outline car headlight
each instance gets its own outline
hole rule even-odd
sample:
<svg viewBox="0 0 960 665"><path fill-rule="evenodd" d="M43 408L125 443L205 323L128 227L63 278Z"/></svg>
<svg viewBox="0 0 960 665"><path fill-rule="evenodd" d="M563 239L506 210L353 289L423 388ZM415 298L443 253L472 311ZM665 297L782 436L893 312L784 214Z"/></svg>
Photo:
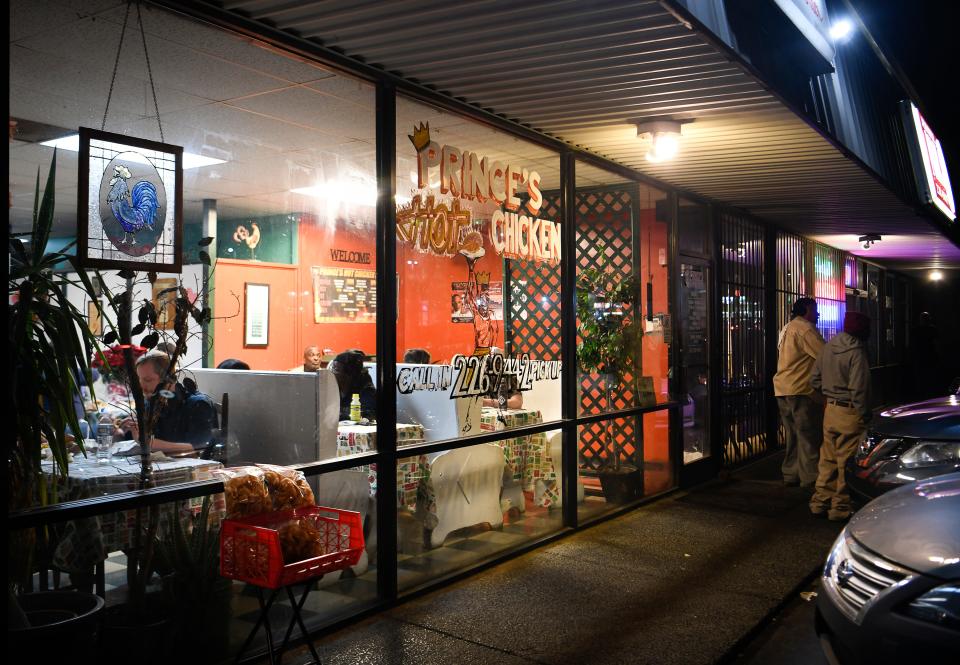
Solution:
<svg viewBox="0 0 960 665"><path fill-rule="evenodd" d="M954 462L960 462L960 442L937 442L921 441L905 452L900 458L901 465L906 468L918 468Z"/></svg>
<svg viewBox="0 0 960 665"><path fill-rule="evenodd" d="M914 618L956 630L960 628L960 583L948 583L930 590L922 595L906 606L905 613Z"/></svg>
<svg viewBox="0 0 960 665"><path fill-rule="evenodd" d="M883 437L880 435L874 434L868 437L860 444L860 453L857 459L858 465L864 467L870 466L881 460L895 457L898 451L904 446L905 442L903 438L891 438Z"/></svg>

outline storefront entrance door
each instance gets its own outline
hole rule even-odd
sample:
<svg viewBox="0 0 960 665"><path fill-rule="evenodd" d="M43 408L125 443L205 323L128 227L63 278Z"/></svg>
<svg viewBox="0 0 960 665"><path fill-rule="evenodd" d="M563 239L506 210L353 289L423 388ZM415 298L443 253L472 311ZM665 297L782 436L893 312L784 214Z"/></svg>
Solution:
<svg viewBox="0 0 960 665"><path fill-rule="evenodd" d="M716 465L716 456L712 448L710 421L710 392L711 380L709 363L710 359L710 278L711 268L708 261L681 256L678 289L680 339L679 356L681 390L678 396L681 402L682 450L681 485L689 485L711 475Z"/></svg>

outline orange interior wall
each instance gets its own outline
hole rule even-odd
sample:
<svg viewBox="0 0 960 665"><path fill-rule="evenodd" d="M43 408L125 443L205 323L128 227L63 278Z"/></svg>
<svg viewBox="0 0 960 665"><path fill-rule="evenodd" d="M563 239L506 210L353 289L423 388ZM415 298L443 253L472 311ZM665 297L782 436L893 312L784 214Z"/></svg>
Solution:
<svg viewBox="0 0 960 665"><path fill-rule="evenodd" d="M240 358L257 370L287 370L302 363L302 350L310 344L338 352L348 348L359 348L371 355L376 355L376 326L372 323L314 323L312 266L320 266L376 270L375 230L331 228L319 223L313 215L302 215L298 231L299 264L293 266L226 259L219 259L215 273L217 316L224 316L236 310L231 291L241 299L238 317L216 321L214 328L214 362L218 363L227 358ZM401 361L406 348L427 348L434 362L447 362L456 353L470 354L474 348L473 325L451 322L451 283L467 280L467 264L462 256L439 256L420 252L398 241L398 308L401 315L397 323L397 360ZM266 349L243 348L243 288L244 282L270 283L270 343ZM477 272L490 272L490 283L503 281L503 260L488 247L486 255L476 265ZM370 253L371 263L361 264L338 261L331 253L332 249ZM501 320L497 346L504 347L503 324Z"/></svg>
<svg viewBox="0 0 960 665"><path fill-rule="evenodd" d="M397 330L397 360L401 361L406 348L424 348L430 352L432 362L448 362L454 354L471 354L475 347L473 325L466 323L452 323L451 318L451 282L466 282L468 273L466 261L462 255L440 256L420 252L398 240L397 250L400 285L399 292L399 307L401 315ZM490 272L490 283L503 282L503 259L487 244L485 256L477 261L476 272ZM499 321L500 328L496 345L503 348L503 321Z"/></svg>
<svg viewBox="0 0 960 665"><path fill-rule="evenodd" d="M282 264L266 263L256 263L220 258L217 262L214 274L215 303L214 344L214 364L229 358L238 358L248 363L252 369L263 370L289 369L295 365L302 353L290 353L295 348L297 301L292 296L297 286L297 267ZM243 347L244 329L244 286L246 282L270 284L268 344L267 348L247 348Z"/></svg>
<svg viewBox="0 0 960 665"><path fill-rule="evenodd" d="M668 256L668 225L655 220L655 211L651 209L640 210L640 251L642 314L645 320L647 312L647 283L653 282L653 315L668 313L668 267L660 265L660 250ZM642 345L642 375L653 376L654 388L658 402L668 400L666 381L669 374L669 347L664 341L664 334L659 331L644 335ZM669 460L669 432L665 419L644 416L644 460Z"/></svg>
<svg viewBox="0 0 960 665"><path fill-rule="evenodd" d="M362 230L356 229L332 228L319 224L316 217L304 215L299 226L298 312L298 337L295 347L296 355L295 362L302 361L303 348L313 344L322 349L330 349L337 353L349 348L358 348L370 355L376 355L376 323L315 323L314 318L314 294L311 268L315 266L376 271L375 229L371 225ZM331 254L331 250L342 250L369 253L370 263L350 263L336 260Z"/></svg>

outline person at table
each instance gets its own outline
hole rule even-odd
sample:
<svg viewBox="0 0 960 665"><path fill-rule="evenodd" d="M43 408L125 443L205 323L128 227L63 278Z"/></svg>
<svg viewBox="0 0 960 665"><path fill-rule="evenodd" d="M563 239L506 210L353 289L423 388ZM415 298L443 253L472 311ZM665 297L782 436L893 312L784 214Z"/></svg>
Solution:
<svg viewBox="0 0 960 665"><path fill-rule="evenodd" d="M426 349L420 348L411 348L406 351L404 355L403 362L409 364L431 364L431 358L430 354Z"/></svg>
<svg viewBox="0 0 960 665"><path fill-rule="evenodd" d="M490 357L487 361L491 387L490 391L483 397L483 407L496 407L502 409L520 409L523 405L523 395L519 388L519 382L515 374L505 372L498 376L492 371L493 357L497 355L503 356L503 350L493 345L490 350Z"/></svg>
<svg viewBox="0 0 960 665"><path fill-rule="evenodd" d="M350 405L354 394L358 394L361 406L361 417L370 420L376 420L376 390L368 371L363 365L365 355L363 351L356 349L349 349L337 355L329 364L328 368L334 375L337 381L340 397L339 420L350 420Z"/></svg>
<svg viewBox="0 0 960 665"><path fill-rule="evenodd" d="M136 370L145 401L145 420L149 420L160 390L169 390L174 396L167 399L158 417L154 430L151 450L172 454L188 454L207 447L218 425L216 408L211 398L198 390L191 380L187 388L168 373L171 358L163 351L154 350L143 355L136 361ZM128 417L121 422L119 429L122 436L139 441L139 427L135 417Z"/></svg>
<svg viewBox="0 0 960 665"><path fill-rule="evenodd" d="M216 369L243 370L251 370L250 366L245 362L241 360L233 358L229 358L222 361L217 365Z"/></svg>
<svg viewBox="0 0 960 665"><path fill-rule="evenodd" d="M302 372L315 372L322 368L322 355L319 347L315 345L305 347L303 355L303 361Z"/></svg>

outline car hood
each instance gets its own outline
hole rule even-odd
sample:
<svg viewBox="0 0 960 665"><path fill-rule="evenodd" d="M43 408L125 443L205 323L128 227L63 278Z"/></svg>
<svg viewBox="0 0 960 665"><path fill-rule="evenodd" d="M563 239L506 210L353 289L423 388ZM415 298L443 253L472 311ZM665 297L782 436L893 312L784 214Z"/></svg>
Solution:
<svg viewBox="0 0 960 665"><path fill-rule="evenodd" d="M932 438L938 440L960 440L960 395L951 395L921 402L898 406L881 412L869 428L887 437Z"/></svg>
<svg viewBox="0 0 960 665"><path fill-rule="evenodd" d="M890 560L915 571L947 579L960 579L960 473L952 473L900 487L872 501L864 508L856 513L847 528L848 533L867 548Z"/></svg>

